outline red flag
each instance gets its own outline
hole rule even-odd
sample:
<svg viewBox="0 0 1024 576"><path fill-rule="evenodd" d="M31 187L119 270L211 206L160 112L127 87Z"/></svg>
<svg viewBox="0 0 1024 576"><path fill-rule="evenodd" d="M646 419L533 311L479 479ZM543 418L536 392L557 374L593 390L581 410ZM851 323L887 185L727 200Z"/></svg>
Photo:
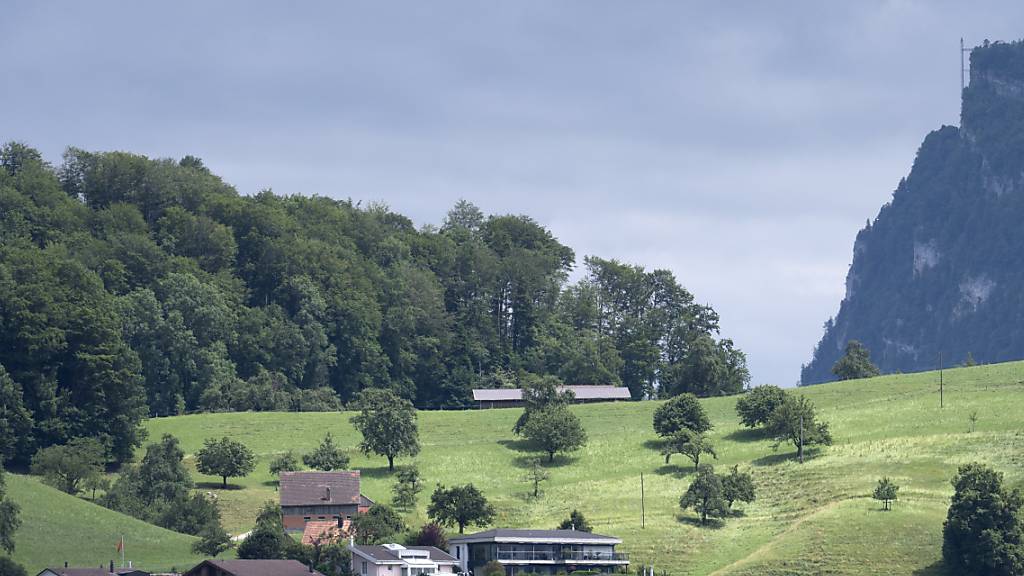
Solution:
<svg viewBox="0 0 1024 576"><path fill-rule="evenodd" d="M122 552L124 548L124 540L123 535L122 535L116 545L116 551L118 552Z"/></svg>

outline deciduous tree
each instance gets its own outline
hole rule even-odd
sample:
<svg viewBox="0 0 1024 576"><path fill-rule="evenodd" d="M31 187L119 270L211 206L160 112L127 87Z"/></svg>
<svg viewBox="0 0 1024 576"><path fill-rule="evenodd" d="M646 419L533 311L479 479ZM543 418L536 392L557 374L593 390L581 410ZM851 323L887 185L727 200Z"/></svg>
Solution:
<svg viewBox="0 0 1024 576"><path fill-rule="evenodd" d="M802 395L788 395L783 403L773 411L766 426L766 430L776 441L775 448L785 442L792 443L797 449L798 458L802 463L805 447L817 445L831 445L832 439L828 424L824 422L818 422L813 404Z"/></svg>
<svg viewBox="0 0 1024 576"><path fill-rule="evenodd" d="M438 485L431 497L431 501L427 511L428 516L437 523L448 526L457 525L461 535L467 525L485 526L493 520L495 513L494 507L490 504L480 491L471 484L461 486L454 486L446 489L443 485Z"/></svg>
<svg viewBox="0 0 1024 576"><path fill-rule="evenodd" d="M735 501L739 501L747 503L753 502L756 497L753 479L750 473L738 471L738 465L734 465L730 470L729 474L720 477L723 489L723 497L730 509Z"/></svg>
<svg viewBox="0 0 1024 576"><path fill-rule="evenodd" d="M222 486L226 489L228 477L243 477L252 472L255 466L255 455L250 449L240 442L231 439L225 436L220 440L209 438L204 441L204 446L196 454L196 463L197 469L200 473L222 477Z"/></svg>
<svg viewBox="0 0 1024 576"><path fill-rule="evenodd" d="M548 461L553 462L556 452L572 452L581 448L587 443L587 435L578 417L569 410L567 406L561 405L551 405L551 406L535 411L529 418L522 432L533 444L548 454Z"/></svg>
<svg viewBox="0 0 1024 576"><path fill-rule="evenodd" d="M972 576L992 575L1017 576L1024 573L1024 529L1020 515L1024 500L1019 490L1009 490L1003 484L1003 475L983 464L973 463L961 466L952 483L955 490L943 529L943 559L956 573Z"/></svg>
<svg viewBox="0 0 1024 576"><path fill-rule="evenodd" d="M671 454L681 454L693 461L695 472L699 467L702 455L707 454L717 459L717 455L712 442L704 434L685 428L673 434L665 441L662 451L668 465Z"/></svg>
<svg viewBox="0 0 1024 576"><path fill-rule="evenodd" d="M585 532L592 532L593 530L591 525L580 511L574 509L571 513L569 517L562 521L562 522L558 527L558 529L566 530L570 529Z"/></svg>
<svg viewBox="0 0 1024 576"><path fill-rule="evenodd" d="M712 467L707 464L700 468L687 490L680 499L680 507L684 509L691 508L699 514L703 525L709 517L723 517L728 511L728 505L724 497L724 491L720 477L715 474Z"/></svg>
<svg viewBox="0 0 1024 576"><path fill-rule="evenodd" d="M709 431L713 426L696 396L691 393L683 393L672 398L657 408L654 413L653 422L654 430L659 436L666 437L685 429L689 429L701 433Z"/></svg>
<svg viewBox="0 0 1024 576"><path fill-rule="evenodd" d="M105 450L99 442L92 438L75 438L65 445L47 447L39 450L33 458L31 470L34 474L42 476L44 482L66 493L76 495L82 488L82 484L88 478L102 475L105 462Z"/></svg>
<svg viewBox="0 0 1024 576"><path fill-rule="evenodd" d="M395 541L397 536L405 532L407 528L401 517L392 509L381 504L373 504L367 513L356 516L353 522L353 528L356 535L357 542L361 544L378 544Z"/></svg>
<svg viewBox="0 0 1024 576"><path fill-rule="evenodd" d="M781 387L770 385L762 385L754 388L743 394L736 402L736 411L743 425L750 428L754 428L767 423L771 414L785 399L785 392Z"/></svg>
<svg viewBox="0 0 1024 576"><path fill-rule="evenodd" d="M394 459L400 455L414 456L420 452L418 437L417 414L411 403L387 389L371 388L361 392L356 405L361 412L352 418L352 423L363 436L360 448L364 454L376 454L385 456L388 460L388 471L394 471Z"/></svg>

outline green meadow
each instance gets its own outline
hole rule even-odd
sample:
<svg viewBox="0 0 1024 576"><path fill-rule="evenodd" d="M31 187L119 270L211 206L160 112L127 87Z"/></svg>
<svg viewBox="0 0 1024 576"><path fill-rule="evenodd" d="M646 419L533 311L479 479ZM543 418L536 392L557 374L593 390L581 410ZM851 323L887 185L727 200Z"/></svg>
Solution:
<svg viewBox="0 0 1024 576"><path fill-rule="evenodd" d="M700 527L693 512L679 510L678 499L688 486L692 465L678 455L666 466L650 423L658 402L631 402L573 406L589 434L589 443L580 452L556 458L540 499L531 498L524 473L535 453L510 432L520 409L419 412L422 454L395 462L400 467L416 462L426 483L417 507L405 514L410 527L424 523L428 496L436 484L476 484L498 508L496 526L553 528L576 507L584 513L597 531L620 537L634 564L644 563L673 574L941 574L941 530L951 492L950 480L959 465L977 459L1004 472L1012 486L1024 482L1024 362L945 370L945 408L939 409L938 373L898 375L797 389L816 404L821 418L831 424L836 445L813 452L804 464L797 463L792 445L772 449L772 441L739 426L734 410L735 396L703 400L712 421L718 459L711 462L721 470L736 463L753 472L759 497L753 504L739 505L740 513L712 526ZM152 419L146 424L152 440L167 432L180 438L189 462L206 437L229 436L244 442L258 454L257 470L248 477L229 479L229 489L221 490L219 478L195 474L199 489L217 494L228 531L234 534L251 529L258 506L277 497L276 485L266 466L273 456L290 449L299 454L313 449L328 430L351 452L353 469L362 470L364 493L376 501L389 504L393 480L383 457L367 457L355 451L359 437L349 422L351 413L223 413ZM64 558L93 558L91 547L111 550L121 527L109 526L111 514L84 501L65 497L22 477L10 475L11 493L27 509L16 556L32 568ZM188 538L142 524L133 530L148 540L138 543L138 562L160 567L183 566L195 560L187 551ZM869 495L883 474L902 486L894 510L886 513ZM77 553L52 551L48 543L56 530L64 530ZM82 528L105 532L79 540ZM976 431L970 432L970 413L977 412ZM55 505L75 510L67 519ZM30 498L42 508L31 513ZM641 474L645 493L641 512Z"/></svg>
<svg viewBox="0 0 1024 576"><path fill-rule="evenodd" d="M25 567L31 576L48 566L62 566L66 560L71 566L86 567L106 566L112 559L119 565L121 558L115 547L123 534L125 540L125 558L132 561L135 566L151 570L188 569L202 558L191 555L190 547L196 538L167 530L93 504L87 500L71 496L42 484L34 477L12 474L6 474L7 493L21 508L22 525L15 535L16 548L13 558Z"/></svg>

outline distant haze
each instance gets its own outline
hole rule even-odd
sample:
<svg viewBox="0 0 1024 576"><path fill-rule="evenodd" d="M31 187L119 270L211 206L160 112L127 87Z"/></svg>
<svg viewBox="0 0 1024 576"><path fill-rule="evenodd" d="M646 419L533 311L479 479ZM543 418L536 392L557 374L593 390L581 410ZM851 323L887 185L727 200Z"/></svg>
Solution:
<svg viewBox="0 0 1024 576"><path fill-rule="evenodd" d="M126 2L5 2L0 20L0 51L5 57L0 103L0 140L24 140L57 164L64 146L137 152L153 157L197 156L245 195L262 190L384 202L421 224L440 223L449 207L463 197L490 213L529 213L582 256L592 254L674 271L683 285L721 312L723 332L748 353L754 383L793 384L821 333L822 323L838 309L855 234L888 198L928 130L959 121L959 37L970 43L1024 36L1024 3L870 2L708 3L656 2L485 2L324 3Z"/></svg>

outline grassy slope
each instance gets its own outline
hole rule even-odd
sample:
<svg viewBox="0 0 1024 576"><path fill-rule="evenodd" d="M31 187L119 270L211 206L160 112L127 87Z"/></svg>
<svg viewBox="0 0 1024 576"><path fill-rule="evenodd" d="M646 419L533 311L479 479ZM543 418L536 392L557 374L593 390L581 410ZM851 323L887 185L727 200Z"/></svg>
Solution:
<svg viewBox="0 0 1024 576"><path fill-rule="evenodd" d="M945 371L946 408L938 408L937 373L898 375L798 390L810 397L833 428L836 444L802 466L793 461L790 446L773 453L769 441L738 427L733 410L735 397L703 401L714 422L720 470L737 462L754 470L760 499L745 508L745 517L729 519L719 528L696 528L692 513L680 511L676 502L690 480L683 458L666 467L656 450L650 421L656 402L604 404L574 407L591 437L586 449L555 464L541 500L530 500L522 476L531 456L509 431L520 410L420 413L422 451L417 460L427 486L416 511L408 515L409 524L422 523L429 492L436 483L475 483L498 506L497 526L552 528L574 508L582 510L598 530L622 537L634 563L647 562L676 574L939 574L941 527L951 491L949 481L959 464L977 459L998 467L1014 485L1021 483L1024 440L1019 432L1024 399L1024 362ZM245 413L189 416L151 420L148 426L153 439L166 432L179 436L187 452L194 453L206 437L228 435L245 442L259 454L258 470L226 491L219 490L219 479L197 475L204 488L219 492L229 532L249 529L258 505L277 496L266 465L273 454L286 450L309 451L329 429L344 446L354 447L352 467L364 471L364 492L378 501L389 502L392 481L383 458L367 458L354 452L358 437L345 414ZM868 496L881 475L893 477L902 487L896 511L885 513ZM639 474L645 476L647 527L640 529ZM978 410L978 431L968 434L968 415Z"/></svg>
<svg viewBox="0 0 1024 576"><path fill-rule="evenodd" d="M70 496L39 483L35 478L8 473L6 479L9 496L21 506L22 526L16 534L15 560L25 566L29 574L36 574L44 567L54 565L61 566L65 560L72 566L104 566L111 560L120 561L115 547L118 540L123 533L126 543L126 559L131 560L135 566L151 570L167 570L173 567L186 569L197 563L200 558L192 555L189 549L195 538L163 529L101 507L82 499Z"/></svg>

